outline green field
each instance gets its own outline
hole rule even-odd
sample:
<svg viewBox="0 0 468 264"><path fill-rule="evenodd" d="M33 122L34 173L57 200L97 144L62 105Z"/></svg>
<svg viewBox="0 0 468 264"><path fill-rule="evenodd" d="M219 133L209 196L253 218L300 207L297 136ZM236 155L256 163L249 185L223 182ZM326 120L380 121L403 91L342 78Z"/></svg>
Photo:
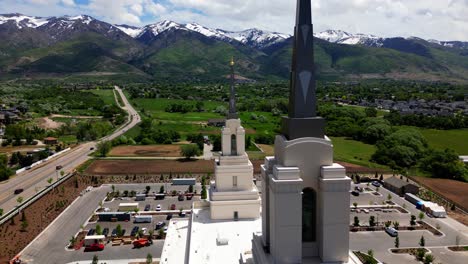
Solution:
<svg viewBox="0 0 468 264"><path fill-rule="evenodd" d="M352 140L347 139L342 137L331 137L334 147L334 160L341 161L355 164L372 168L384 168L386 167L369 161L372 155L376 150L375 146L363 143L358 141Z"/></svg>
<svg viewBox="0 0 468 264"><path fill-rule="evenodd" d="M104 102L107 105L116 105L114 94L114 90L110 89L101 89L99 90L91 90L90 92L94 94L99 96Z"/></svg>
<svg viewBox="0 0 468 264"><path fill-rule="evenodd" d="M430 147L437 148L442 150L447 148L455 150L459 155L468 155L468 129L444 130L428 129L424 128L410 127L405 126L404 128L411 128L419 130L426 139Z"/></svg>

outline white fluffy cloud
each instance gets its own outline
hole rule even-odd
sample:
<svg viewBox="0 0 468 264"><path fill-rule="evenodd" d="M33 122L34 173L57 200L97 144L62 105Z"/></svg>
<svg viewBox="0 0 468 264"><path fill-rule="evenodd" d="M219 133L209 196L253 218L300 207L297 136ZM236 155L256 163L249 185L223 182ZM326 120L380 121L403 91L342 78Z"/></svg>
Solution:
<svg viewBox="0 0 468 264"><path fill-rule="evenodd" d="M213 27L236 30L254 27L280 32L291 33L293 29L296 1L292 0L88 0L83 4L76 4L83 1L65 0L0 0L0 13L11 12L20 12L33 15L57 15L85 13L112 23L123 23L139 25L155 22L162 19L167 19L179 22L196 22ZM313 8L313 18L316 32L328 29L340 29L354 33L368 33L380 36L419 36L427 39L452 40L468 40L468 0L312 0Z"/></svg>

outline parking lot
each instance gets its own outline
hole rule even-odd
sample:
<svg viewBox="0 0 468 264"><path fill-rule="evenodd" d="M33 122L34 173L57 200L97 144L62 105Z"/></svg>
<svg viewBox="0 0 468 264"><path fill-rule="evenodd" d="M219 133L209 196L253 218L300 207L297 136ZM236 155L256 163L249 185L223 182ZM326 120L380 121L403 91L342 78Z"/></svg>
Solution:
<svg viewBox="0 0 468 264"><path fill-rule="evenodd" d="M112 185L104 185L98 188L94 188L80 197L53 223L34 241L22 252L22 258L28 263L47 263L54 264L73 263L76 261L91 260L95 254L102 260L129 259L144 259L150 253L155 260L161 256L164 240L158 239L154 240L151 246L140 248L135 248L131 245L112 246L110 242L107 243L103 251L89 252L85 252L83 248L76 251L68 251L65 249L71 237L79 231L81 225L85 231L96 228L97 223L102 229L109 228L109 234L120 224L125 231L125 236L129 236L132 228L138 225L139 229L146 228L148 233L151 229L155 229L158 222L164 222L167 227L168 222L166 214L161 214L173 204L176 204L176 210L173 214L173 219L179 218L178 211L180 209L189 210L193 201L200 200L199 196L195 196L190 200L179 201L177 196L168 195L162 200L155 200L154 197L148 197L145 201L135 201L135 198L125 198L102 203L102 207L114 211L118 208L120 203L138 203L140 209L139 214L148 213L152 214L152 219L151 223L134 223L134 216L130 221L108 222L99 221L87 223L86 220L94 214L100 203L112 189ZM134 190L141 193L146 188L147 184L128 184L126 185L114 185L115 190L123 191L126 190ZM184 192L187 190L188 186L173 186L166 184L165 188L170 191L174 190ZM153 190L159 190L161 184L151 184L150 196ZM158 204L161 205L162 212L153 211ZM144 208L148 203L152 211L145 212ZM195 186L195 190L199 193L202 187L199 186ZM155 230L155 235L160 231Z"/></svg>
<svg viewBox="0 0 468 264"><path fill-rule="evenodd" d="M373 191L368 191L360 192L358 196L351 195L350 207L352 211L350 214L350 225L354 224L354 217L357 216L361 225L369 225L370 216L374 216L376 221L382 225L385 221L399 222L401 226L410 226L411 215L418 216L421 211L416 209L414 205L395 194L390 192L383 187L379 187L379 191L380 195L375 195L371 192L376 190L375 186L364 184L352 184L353 191L356 185L364 189L369 187ZM464 264L468 258L468 252L454 252L447 249L447 246L451 246L455 245L457 235L460 240L460 245L464 245L468 244L468 234L466 231L466 227L450 218L435 218L425 215L423 220L427 223L434 227L439 227L443 235L438 237L428 231L424 230L405 231L399 230L398 234L400 242L400 248L411 247L419 247L419 242L422 235L425 239L425 247L435 256L435 263L445 263ZM386 263L418 263L413 256L406 254L394 254L389 251L395 247L395 238L383 231L350 232L350 249L365 252L372 249L377 259ZM397 210L386 210L388 205L384 205L389 193L391 196L391 200L395 205L405 209L409 213L403 213ZM358 208L367 207L366 213L364 210L353 210L355 202ZM368 208L381 206L380 210L371 210Z"/></svg>

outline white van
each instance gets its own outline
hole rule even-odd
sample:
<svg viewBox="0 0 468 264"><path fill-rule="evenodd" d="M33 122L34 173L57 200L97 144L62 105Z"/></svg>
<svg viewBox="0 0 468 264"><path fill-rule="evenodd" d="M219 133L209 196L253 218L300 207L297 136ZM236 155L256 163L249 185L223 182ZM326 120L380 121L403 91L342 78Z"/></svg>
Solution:
<svg viewBox="0 0 468 264"><path fill-rule="evenodd" d="M139 216L135 216L135 218L134 222L137 223L151 223L152 221L152 216L150 215L137 215Z"/></svg>
<svg viewBox="0 0 468 264"><path fill-rule="evenodd" d="M398 231L395 229L391 227L386 227L385 230L390 236L394 237L398 236Z"/></svg>

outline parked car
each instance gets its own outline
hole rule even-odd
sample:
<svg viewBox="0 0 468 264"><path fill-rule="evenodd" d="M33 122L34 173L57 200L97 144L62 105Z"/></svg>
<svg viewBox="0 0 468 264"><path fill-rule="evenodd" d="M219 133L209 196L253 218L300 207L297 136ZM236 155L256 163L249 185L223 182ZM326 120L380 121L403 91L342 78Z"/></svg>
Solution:
<svg viewBox="0 0 468 264"><path fill-rule="evenodd" d="M373 186L377 187L381 187L381 184L377 181L373 181L372 184Z"/></svg>
<svg viewBox="0 0 468 264"><path fill-rule="evenodd" d="M144 228L141 229L142 234L145 235L146 234L148 229L144 227Z"/></svg>
<svg viewBox="0 0 468 264"><path fill-rule="evenodd" d="M182 211L179 213L180 218L181 217L185 217L186 215L186 213Z"/></svg>
<svg viewBox="0 0 468 264"><path fill-rule="evenodd" d="M351 194L355 196L359 196L361 194L357 191L352 191Z"/></svg>
<svg viewBox="0 0 468 264"><path fill-rule="evenodd" d="M165 226L165 222L158 222L156 225L155 230L158 230Z"/></svg>
<svg viewBox="0 0 468 264"><path fill-rule="evenodd" d="M117 235L117 229L113 229L111 235L112 237L116 237Z"/></svg>
<svg viewBox="0 0 468 264"><path fill-rule="evenodd" d="M181 195L178 196L178 201L184 201L185 200L185 196L181 194Z"/></svg>
<svg viewBox="0 0 468 264"><path fill-rule="evenodd" d="M144 211L150 211L151 206L148 204L146 205L145 206Z"/></svg>
<svg viewBox="0 0 468 264"><path fill-rule="evenodd" d="M33 167L30 166L28 166L24 168L26 169L24 170L29 170Z"/></svg>
<svg viewBox="0 0 468 264"><path fill-rule="evenodd" d="M394 237L398 236L398 231L392 227L386 227L385 230L390 236Z"/></svg>
<svg viewBox="0 0 468 264"><path fill-rule="evenodd" d="M124 236L126 232L126 229L122 229L122 236Z"/></svg>
<svg viewBox="0 0 468 264"><path fill-rule="evenodd" d="M104 250L105 245L98 243L96 243L85 247L85 251L100 251Z"/></svg>
<svg viewBox="0 0 468 264"><path fill-rule="evenodd" d="M138 234L139 228L140 227L136 226L134 227L133 228L130 235L132 236L136 236L137 232Z"/></svg>
<svg viewBox="0 0 468 264"><path fill-rule="evenodd" d="M164 233L167 233L168 227L166 225L164 228Z"/></svg>
<svg viewBox="0 0 468 264"><path fill-rule="evenodd" d="M174 204L172 204L170 208L170 210L176 210L176 205Z"/></svg>
<svg viewBox="0 0 468 264"><path fill-rule="evenodd" d="M159 204L157 205L155 210L157 211L161 211L161 205Z"/></svg>
<svg viewBox="0 0 468 264"><path fill-rule="evenodd" d="M107 237L109 233L109 228L104 228L102 232L102 236L103 235Z"/></svg>
<svg viewBox="0 0 468 264"><path fill-rule="evenodd" d="M15 195L22 193L24 190L25 189L16 189L14 192Z"/></svg>
<svg viewBox="0 0 468 264"><path fill-rule="evenodd" d="M363 192L364 191L362 187L356 186L355 185L355 190L359 192Z"/></svg>
<svg viewBox="0 0 468 264"><path fill-rule="evenodd" d="M166 218L167 221L168 219L168 221L172 219L172 214L168 214Z"/></svg>
<svg viewBox="0 0 468 264"><path fill-rule="evenodd" d="M146 246L150 246L151 242L147 239L146 238L142 239L138 239L133 241L133 246L136 248L144 247Z"/></svg>
<svg viewBox="0 0 468 264"><path fill-rule="evenodd" d="M87 236L91 236L95 234L95 229L90 229L87 234Z"/></svg>

